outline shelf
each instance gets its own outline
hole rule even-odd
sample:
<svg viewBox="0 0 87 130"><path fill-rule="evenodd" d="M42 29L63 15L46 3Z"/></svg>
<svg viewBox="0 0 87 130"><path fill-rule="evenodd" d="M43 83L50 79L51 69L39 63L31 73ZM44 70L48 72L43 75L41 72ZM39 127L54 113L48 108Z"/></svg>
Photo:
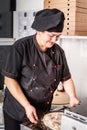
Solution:
<svg viewBox="0 0 87 130"><path fill-rule="evenodd" d="M15 39L16 38L0 38L0 45L12 45L14 43Z"/></svg>

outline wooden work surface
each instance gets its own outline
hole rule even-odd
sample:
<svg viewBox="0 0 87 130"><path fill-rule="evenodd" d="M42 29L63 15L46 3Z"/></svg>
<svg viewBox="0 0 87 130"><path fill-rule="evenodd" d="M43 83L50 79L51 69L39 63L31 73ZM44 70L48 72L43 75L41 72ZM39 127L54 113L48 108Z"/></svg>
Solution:
<svg viewBox="0 0 87 130"><path fill-rule="evenodd" d="M69 97L67 93L65 92L57 92L57 90L54 94L52 104L57 105L61 105L70 103L69 102Z"/></svg>

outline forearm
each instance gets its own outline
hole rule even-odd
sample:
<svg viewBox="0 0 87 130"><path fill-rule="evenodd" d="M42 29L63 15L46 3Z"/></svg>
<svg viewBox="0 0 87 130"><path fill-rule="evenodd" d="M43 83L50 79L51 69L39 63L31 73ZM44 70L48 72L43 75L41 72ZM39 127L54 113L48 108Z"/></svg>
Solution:
<svg viewBox="0 0 87 130"><path fill-rule="evenodd" d="M72 79L70 79L68 80L63 82L63 85L65 90L69 96L70 98L70 105L71 107L76 105L80 103L79 99L77 98L75 89L74 84Z"/></svg>
<svg viewBox="0 0 87 130"><path fill-rule="evenodd" d="M28 106L29 106L30 103L29 102L23 93L21 88L17 81L13 79L6 77L5 78L5 83L8 89L12 95L24 108Z"/></svg>
<svg viewBox="0 0 87 130"><path fill-rule="evenodd" d="M38 117L36 113L36 109L30 104L23 92L19 84L16 80L6 77L5 78L5 83L8 89L13 96L24 108L27 116L32 123L37 123Z"/></svg>
<svg viewBox="0 0 87 130"><path fill-rule="evenodd" d="M72 79L70 79L68 80L63 82L64 90L66 91L70 98L75 97L76 97L76 93L74 84Z"/></svg>

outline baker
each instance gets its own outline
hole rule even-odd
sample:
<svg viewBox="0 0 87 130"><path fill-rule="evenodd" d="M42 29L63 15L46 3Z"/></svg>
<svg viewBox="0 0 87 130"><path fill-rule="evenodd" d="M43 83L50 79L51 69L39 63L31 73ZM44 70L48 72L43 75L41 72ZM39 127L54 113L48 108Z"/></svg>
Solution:
<svg viewBox="0 0 87 130"><path fill-rule="evenodd" d="M31 123L38 123L38 118L39 114L45 113L49 111L51 106L51 103L53 98L53 94L57 87L60 81L62 82L65 90L68 94L70 98L70 105L73 106L78 104L79 100L76 95L74 84L69 70L64 52L64 50L57 44L56 43L62 33L64 25L64 21L65 17L63 12L59 10L54 8L55 9L45 9L41 10L36 13L34 21L31 27L37 31L34 35L22 38L16 41L12 46L6 60L5 65L3 68L2 72L4 76L4 80L6 85L5 93L5 97L3 106L4 118L5 126L5 130L20 130L20 123L24 122L27 118Z"/></svg>

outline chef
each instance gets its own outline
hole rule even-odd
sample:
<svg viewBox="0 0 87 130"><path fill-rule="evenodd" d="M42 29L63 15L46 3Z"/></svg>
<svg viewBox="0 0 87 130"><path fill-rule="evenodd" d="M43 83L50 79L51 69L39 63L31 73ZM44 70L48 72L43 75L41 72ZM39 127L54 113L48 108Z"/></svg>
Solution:
<svg viewBox="0 0 87 130"><path fill-rule="evenodd" d="M68 94L70 98L70 105L73 106L78 104L79 103L79 99L77 98L73 81L68 67L64 51L56 42L57 42L59 38L62 33L64 25L64 21L65 17L63 12L59 10L54 8L55 9L45 9L41 10L36 13L34 21L32 25L32 28L36 30L36 34L26 37L22 38L16 41L12 46L6 60L5 65L3 68L2 72L4 76L4 81L6 85L5 93L5 97L3 106L4 118L5 126L5 130L20 130L20 123L24 123L28 119L30 123L34 123L34 124L38 123L38 116L49 111L51 106L51 103L53 98L53 94L57 87L60 81L62 82L65 90Z"/></svg>

